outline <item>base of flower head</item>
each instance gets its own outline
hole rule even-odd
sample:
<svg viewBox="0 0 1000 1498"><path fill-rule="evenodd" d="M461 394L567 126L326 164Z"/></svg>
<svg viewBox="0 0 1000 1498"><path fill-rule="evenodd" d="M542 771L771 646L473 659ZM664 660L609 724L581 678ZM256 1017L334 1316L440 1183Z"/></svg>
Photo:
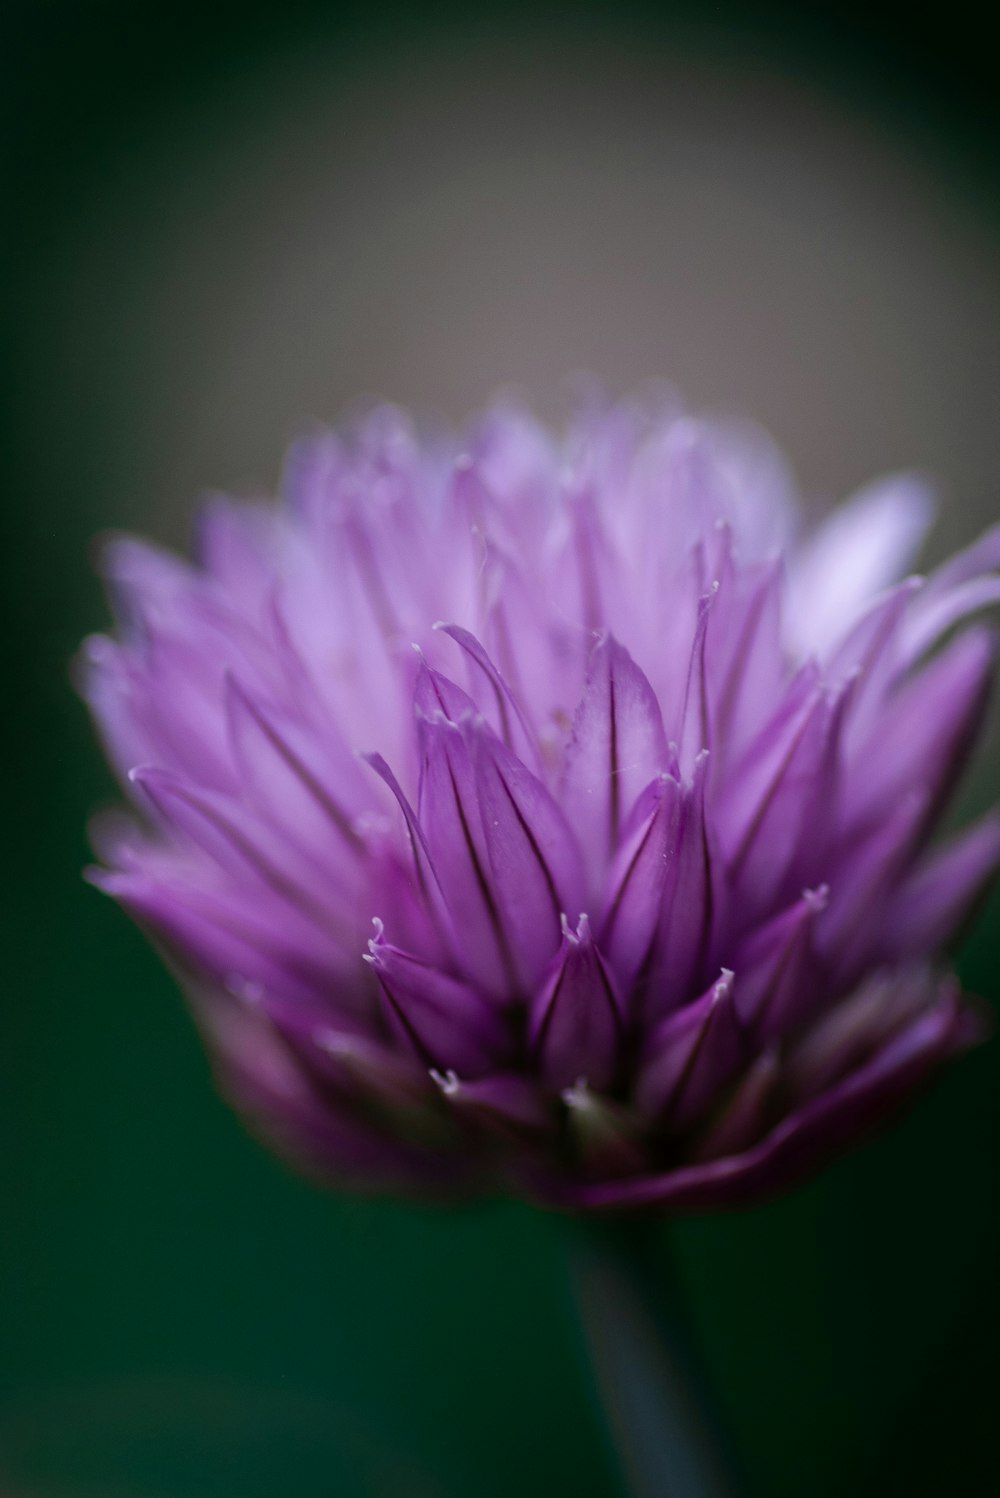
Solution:
<svg viewBox="0 0 1000 1498"><path fill-rule="evenodd" d="M792 1043L760 1053L735 1073L724 1093L683 1129L652 1126L630 1099L593 1092L584 1078L558 1093L515 1072L471 1080L427 1070L358 1034L301 1031L270 1017L257 994L192 992L193 1005L216 1059L219 1086L261 1139L308 1178L333 1189L421 1196L444 1203L484 1195L512 1195L557 1212L693 1214L752 1206L784 1192L884 1126L929 1085L944 1064L990 1034L988 1013L960 996L953 980L913 971L879 976ZM862 1033L863 1022L875 1011L880 1017L878 1038ZM677 1067L675 1103L692 1072Z"/></svg>

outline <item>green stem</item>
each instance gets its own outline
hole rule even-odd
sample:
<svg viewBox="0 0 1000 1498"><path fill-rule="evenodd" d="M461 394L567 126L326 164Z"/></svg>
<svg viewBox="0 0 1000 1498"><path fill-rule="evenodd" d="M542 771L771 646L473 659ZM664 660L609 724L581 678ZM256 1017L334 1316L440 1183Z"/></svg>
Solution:
<svg viewBox="0 0 1000 1498"><path fill-rule="evenodd" d="M734 1498L738 1491L729 1465L728 1450L705 1411L704 1382L694 1370L691 1336L680 1289L660 1226L654 1220L636 1219L575 1221L570 1256L573 1289L603 1410L612 1436L630 1498Z"/></svg>

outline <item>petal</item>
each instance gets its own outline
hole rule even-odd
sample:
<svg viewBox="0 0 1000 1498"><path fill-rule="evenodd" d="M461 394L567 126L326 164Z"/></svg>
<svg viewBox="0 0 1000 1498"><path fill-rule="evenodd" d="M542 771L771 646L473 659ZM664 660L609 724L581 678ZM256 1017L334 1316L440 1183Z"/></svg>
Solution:
<svg viewBox="0 0 1000 1498"><path fill-rule="evenodd" d="M883 934L885 955L892 961L904 960L941 950L953 942L1000 867L1000 814L994 812L923 860L892 897L885 912Z"/></svg>
<svg viewBox="0 0 1000 1498"><path fill-rule="evenodd" d="M814 930L818 918L826 909L829 894L824 886L816 890L805 891L798 901L750 937L739 949L734 964L736 975L736 1006L740 1021L761 1042L780 1034L818 1005L822 998L819 975L814 962Z"/></svg>
<svg viewBox="0 0 1000 1498"><path fill-rule="evenodd" d="M725 774L764 726L774 702L781 699L789 672L781 633L781 598L784 575L780 560L751 569L737 569L729 556L722 571L718 594L713 605L706 640L706 669L715 776Z"/></svg>
<svg viewBox="0 0 1000 1498"><path fill-rule="evenodd" d="M315 845L318 837L325 844L331 827L342 845L355 854L363 845L354 823L356 815L368 805L356 760L328 725L321 739L264 704L231 674L226 674L225 705L234 756L245 793L256 807L278 824Z"/></svg>
<svg viewBox="0 0 1000 1498"><path fill-rule="evenodd" d="M780 1103L781 1071L777 1048L769 1048L757 1056L729 1094L723 1106L698 1138L691 1150L690 1159L695 1162L729 1156L747 1150L763 1136L774 1121L776 1108Z"/></svg>
<svg viewBox="0 0 1000 1498"><path fill-rule="evenodd" d="M365 1034L326 1025L313 1029L307 1037L301 1037L296 1026L292 1028L297 1053L323 1082L332 1085L339 1096L352 1101L363 1110L375 1109L384 1121L413 1132L419 1128L421 1119L434 1099L426 1068L409 1054Z"/></svg>
<svg viewBox="0 0 1000 1498"><path fill-rule="evenodd" d="M801 886L804 876L796 869L804 848L814 856L826 835L831 777L836 768L835 752L843 723L839 697L822 688L803 696L799 705L779 718L720 792L718 817L728 879L733 889L741 928L789 895L789 884Z"/></svg>
<svg viewBox="0 0 1000 1498"><path fill-rule="evenodd" d="M835 1084L843 1077L868 1062L883 1045L941 998L943 988L930 970L921 966L880 971L821 1015L793 1042L785 1057L785 1082L789 1099L807 1102Z"/></svg>
<svg viewBox="0 0 1000 1498"><path fill-rule="evenodd" d="M376 936L370 940L366 959L373 967L386 1002L387 1015L393 1032L429 1067L455 1070L473 1077L496 1068L510 1054L511 1033L499 1010L484 997L479 990L385 941L380 921L376 923Z"/></svg>
<svg viewBox="0 0 1000 1498"><path fill-rule="evenodd" d="M565 924L562 945L549 976L533 1000L529 1017L529 1043L546 1082L557 1088L567 1088L580 1077L599 1090L609 1088L617 1076L624 1034L620 998L612 977L592 939L588 918L582 915L575 933Z"/></svg>
<svg viewBox="0 0 1000 1498"><path fill-rule="evenodd" d="M148 716L143 711L143 683L130 652L107 636L94 635L86 639L73 666L75 687L89 707L106 754L120 779L126 783L129 771L137 765L160 757L154 737L150 734Z"/></svg>
<svg viewBox="0 0 1000 1498"><path fill-rule="evenodd" d="M671 1014L658 1025L647 1043L636 1084L636 1103L640 1110L670 1131L682 1131L703 1114L716 1095L733 1077L745 1055L746 1039L733 1002L733 974L725 969L721 977L698 999Z"/></svg>
<svg viewBox="0 0 1000 1498"><path fill-rule="evenodd" d="M987 531L971 546L953 557L929 576L926 587L909 613L904 632L907 659L915 659L932 645L945 631L975 612L1000 600L1000 579L996 575L1000 570L1000 523Z"/></svg>
<svg viewBox="0 0 1000 1498"><path fill-rule="evenodd" d="M433 1072L432 1076L450 1107L458 1114L488 1132L505 1138L544 1134L553 1127L553 1113L551 1103L533 1082L518 1073L507 1072L497 1073L474 1080L458 1076L453 1070L445 1073Z"/></svg>
<svg viewBox="0 0 1000 1498"><path fill-rule="evenodd" d="M857 982L866 966L878 961L887 904L908 867L926 827L928 804L926 792L916 789L899 798L861 838L841 850L831 868L832 891L829 907L816 932L817 948L832 984L842 990Z"/></svg>
<svg viewBox="0 0 1000 1498"><path fill-rule="evenodd" d="M822 696L817 668L810 664L800 670L768 716L766 721L718 789L716 816L727 863L732 864L745 856L771 801L780 787L784 773L809 725Z"/></svg>
<svg viewBox="0 0 1000 1498"><path fill-rule="evenodd" d="M481 720L465 725L473 760L476 791L492 886L507 942L524 986L532 988L546 964L559 946L563 913L575 919L582 904L582 864L579 846L563 813L543 785L494 735Z"/></svg>
<svg viewBox="0 0 1000 1498"><path fill-rule="evenodd" d="M141 767L131 772L131 781L140 786L164 820L238 881L250 879L326 936L352 942L352 908L360 891L356 879L339 882L328 869L320 869L293 841L260 820L247 806L228 796L153 767Z"/></svg>
<svg viewBox="0 0 1000 1498"><path fill-rule="evenodd" d="M655 1019L697 993L705 975L715 964L717 892L717 860L705 807L705 794L709 757L706 750L695 761L693 781L681 786L675 840L664 890L655 951L645 1003L645 1019Z"/></svg>
<svg viewBox="0 0 1000 1498"><path fill-rule="evenodd" d="M788 627L801 653L824 652L873 596L894 582L911 566L934 517L935 504L929 484L917 475L900 473L865 487L849 501L836 508L801 550L791 571Z"/></svg>
<svg viewBox="0 0 1000 1498"><path fill-rule="evenodd" d="M928 579L927 598L936 598L942 593L984 574L1000 571L1000 522L991 526L968 547L957 553L933 572Z"/></svg>
<svg viewBox="0 0 1000 1498"><path fill-rule="evenodd" d="M561 1094L569 1145L577 1163L589 1174L626 1175L641 1169L644 1163L641 1129L637 1119L617 1103L591 1089L583 1078Z"/></svg>
<svg viewBox="0 0 1000 1498"><path fill-rule="evenodd" d="M909 610L923 587L923 579L909 578L889 590L874 602L836 647L826 665L827 679L834 683L842 682L853 676L856 680L847 739L848 748L863 742L876 727L887 696L905 670L906 660L903 650L903 630Z"/></svg>
<svg viewBox="0 0 1000 1498"><path fill-rule="evenodd" d="M668 750L658 700L647 679L621 645L610 634L599 641L592 654L583 697L576 710L571 740L567 748L561 800L583 843L591 890L599 889L623 825L642 790L668 766Z"/></svg>
<svg viewBox="0 0 1000 1498"><path fill-rule="evenodd" d="M512 690L478 639L472 633L456 624L441 622L433 627L452 638L475 664L488 684L494 703L499 734L508 749L523 760L531 759L538 771L542 769L542 758L537 734Z"/></svg>
<svg viewBox="0 0 1000 1498"><path fill-rule="evenodd" d="M970 1043L967 1015L947 993L940 1001L918 1018L861 1067L781 1122L763 1139L747 1151L702 1164L564 1191L560 1204L578 1210L620 1210L654 1206L675 1213L725 1209L765 1199L788 1188L880 1126L918 1092L943 1061Z"/></svg>
<svg viewBox="0 0 1000 1498"><path fill-rule="evenodd" d="M367 986L344 984L344 954L330 952L313 925L297 919L284 903L247 899L241 892L215 888L194 877L191 870L152 872L136 869L117 872L91 871L88 877L94 885L117 900L134 918L168 944L172 955L184 972L194 970L206 973L224 987L245 987L247 982L305 1005L316 1021L341 1007L352 1011L367 1004Z"/></svg>
<svg viewBox="0 0 1000 1498"><path fill-rule="evenodd" d="M712 746L712 727L710 717L710 699L706 668L706 648L709 619L720 586L716 580L707 593L698 599L696 627L692 643L677 735L680 769L685 774L692 775L698 756Z"/></svg>
<svg viewBox="0 0 1000 1498"><path fill-rule="evenodd" d="M439 715L435 720L423 719L417 723L422 758L418 815L429 856L450 915L463 965L474 980L497 997L518 993L522 982L505 929L492 879L471 755L462 728Z"/></svg>
<svg viewBox="0 0 1000 1498"><path fill-rule="evenodd" d="M223 650L213 648L206 639L174 637L159 629L146 640L141 655L132 652L130 661L134 710L155 747L153 760L174 771L222 789L233 789L235 780L225 714L219 709L227 657Z"/></svg>
<svg viewBox="0 0 1000 1498"><path fill-rule="evenodd" d="M880 712L869 736L848 761L842 820L848 828L867 818L880 818L886 808L916 789L926 796L928 822L934 818L954 786L982 724L995 663L996 645L991 632L979 629L967 631L898 688Z"/></svg>
<svg viewBox="0 0 1000 1498"><path fill-rule="evenodd" d="M214 495L204 507L198 519L197 554L202 565L246 611L259 613L268 605L275 581L276 565L282 534L283 517L272 506L237 504L220 495Z"/></svg>
<svg viewBox="0 0 1000 1498"><path fill-rule="evenodd" d="M409 1135L386 1127L379 1108L362 1111L346 1096L334 1095L268 1020L223 1002L198 1000L196 1007L215 1056L220 1084L231 1102L247 1115L268 1144L314 1178L367 1191L393 1189L451 1192L469 1184L469 1160L454 1149L456 1141L448 1138L447 1119L434 1109L434 1093L429 1088L429 1110L410 1110ZM436 1114L438 1127L434 1139L420 1137L432 1132Z"/></svg>
<svg viewBox="0 0 1000 1498"><path fill-rule="evenodd" d="M926 608L912 611L912 618L908 620L903 639L903 651L908 660L916 659L932 647L946 632L972 615L1000 602L1000 577L994 575L971 579L932 600L928 599Z"/></svg>
<svg viewBox="0 0 1000 1498"><path fill-rule="evenodd" d="M380 754L366 754L361 757L375 772L392 793L403 816L419 894L418 906L422 905L430 924L441 945L441 949L455 957L457 953L456 940L443 890L424 833L417 816L392 770Z"/></svg>
<svg viewBox="0 0 1000 1498"><path fill-rule="evenodd" d="M478 715L479 711L473 699L446 676L430 668L420 655L420 662L414 693L414 705L417 715L431 720L442 715L447 721L455 724Z"/></svg>
<svg viewBox="0 0 1000 1498"><path fill-rule="evenodd" d="M147 610L165 611L188 600L202 586L199 574L191 565L162 548L126 535L116 535L107 540L101 549L100 570L111 591L117 615L128 623L134 623L146 617Z"/></svg>
<svg viewBox="0 0 1000 1498"><path fill-rule="evenodd" d="M640 797L612 867L607 902L600 929L600 945L625 992L630 987L650 957L661 919L664 898L677 845L682 793L678 781L669 775L659 776Z"/></svg>

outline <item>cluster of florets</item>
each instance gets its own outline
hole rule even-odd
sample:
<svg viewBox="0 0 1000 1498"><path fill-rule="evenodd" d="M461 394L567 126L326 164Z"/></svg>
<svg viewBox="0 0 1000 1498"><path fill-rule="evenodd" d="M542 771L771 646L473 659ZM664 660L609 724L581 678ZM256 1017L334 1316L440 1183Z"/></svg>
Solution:
<svg viewBox="0 0 1000 1498"><path fill-rule="evenodd" d="M322 435L293 451L282 505L211 503L202 520L195 566L128 539L111 544L106 559L122 632L87 643L85 692L140 817L103 833L104 870L93 876L152 932L181 971L228 1095L273 1145L318 1176L355 1187L510 1191L572 1210L661 1204L672 1210L727 1204L779 1188L867 1130L977 1034L978 1020L938 961L1000 858L1000 827L992 818L940 848L928 841L978 728L994 658L991 635L964 619L999 593L1000 531L927 578L901 580L930 518L924 488L906 476L871 487L812 531L801 531L784 465L759 433L627 405L585 414L558 440L517 409L497 408L461 441L420 437L398 411L380 409L345 435Z"/></svg>

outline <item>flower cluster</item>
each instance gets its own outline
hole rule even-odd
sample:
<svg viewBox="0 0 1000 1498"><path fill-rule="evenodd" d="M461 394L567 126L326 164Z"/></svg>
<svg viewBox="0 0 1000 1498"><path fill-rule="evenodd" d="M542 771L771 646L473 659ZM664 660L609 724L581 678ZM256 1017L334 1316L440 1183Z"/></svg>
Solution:
<svg viewBox="0 0 1000 1498"><path fill-rule="evenodd" d="M929 839L979 727L994 658L991 635L967 617L1000 596L1000 528L929 577L900 580L931 518L920 481L903 475L868 488L813 529L803 529L781 457L757 431L639 404L585 410L558 439L518 408L499 405L461 439L419 435L405 415L389 408L293 449L281 505L208 504L193 566L129 538L111 543L105 558L121 632L86 644L82 686L139 817L103 825L97 882L147 927L181 973L228 1096L272 1146L318 1177L353 1187L451 1193L500 1189L569 1210L657 1206L673 1212L727 1205L779 1190L867 1131L979 1034L979 1020L939 961L1000 858L1000 823L993 817L940 847Z"/></svg>

